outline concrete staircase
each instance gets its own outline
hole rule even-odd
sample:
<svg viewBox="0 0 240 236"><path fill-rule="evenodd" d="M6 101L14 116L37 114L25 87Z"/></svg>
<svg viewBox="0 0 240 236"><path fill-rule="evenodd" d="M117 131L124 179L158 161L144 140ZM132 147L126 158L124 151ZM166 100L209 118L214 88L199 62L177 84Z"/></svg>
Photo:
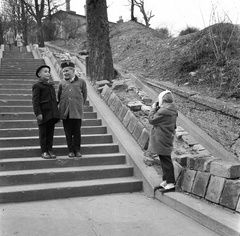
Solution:
<svg viewBox="0 0 240 236"><path fill-rule="evenodd" d="M39 200L98 195L104 194L128 192L142 191L142 181L133 176L133 167L126 164L126 156L119 152L119 145L113 142L112 135L107 133L107 127L102 125L102 120L97 118L97 113L93 111L93 107L87 104L84 109L84 118L82 128L82 158L69 158L62 123L58 123L55 129L54 145L53 149L57 156L57 159L47 160L42 159L38 139L38 129L35 117L32 110L31 95L31 86L37 79L35 75L36 68L45 63L42 59L33 59L32 53L24 51L19 53L16 49L10 53L6 47L1 61L0 78L0 187L0 203Z"/></svg>

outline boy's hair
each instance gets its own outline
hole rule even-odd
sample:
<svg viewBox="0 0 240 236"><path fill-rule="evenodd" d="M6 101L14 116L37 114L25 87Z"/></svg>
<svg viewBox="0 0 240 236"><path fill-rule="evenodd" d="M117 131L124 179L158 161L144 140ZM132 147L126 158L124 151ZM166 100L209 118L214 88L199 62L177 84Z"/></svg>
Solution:
<svg viewBox="0 0 240 236"><path fill-rule="evenodd" d="M162 101L162 102L169 103L173 103L173 98L172 93L167 93L163 96Z"/></svg>

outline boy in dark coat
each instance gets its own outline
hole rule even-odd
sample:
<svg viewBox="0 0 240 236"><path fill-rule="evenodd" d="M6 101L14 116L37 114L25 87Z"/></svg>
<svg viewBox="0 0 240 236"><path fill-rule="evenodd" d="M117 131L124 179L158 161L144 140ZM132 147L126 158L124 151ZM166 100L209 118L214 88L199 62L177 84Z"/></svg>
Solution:
<svg viewBox="0 0 240 236"><path fill-rule="evenodd" d="M163 172L163 181L160 186L162 192L171 191L175 190L175 184L174 169L173 164L171 158L171 154L173 147L173 143L176 126L176 120L178 115L176 106L173 102L173 97L171 92L167 90L159 94L158 98L158 102L154 103L148 117L149 123L153 125L150 135L150 140L148 150L149 152L158 154Z"/></svg>
<svg viewBox="0 0 240 236"><path fill-rule="evenodd" d="M42 158L47 159L52 159L57 157L52 151L54 131L55 125L59 120L59 113L57 103L55 90L54 83L50 81L50 67L46 65L43 65L36 70L36 75L39 79L32 87L32 101L34 113L37 119L39 130L39 137L40 145L42 153Z"/></svg>

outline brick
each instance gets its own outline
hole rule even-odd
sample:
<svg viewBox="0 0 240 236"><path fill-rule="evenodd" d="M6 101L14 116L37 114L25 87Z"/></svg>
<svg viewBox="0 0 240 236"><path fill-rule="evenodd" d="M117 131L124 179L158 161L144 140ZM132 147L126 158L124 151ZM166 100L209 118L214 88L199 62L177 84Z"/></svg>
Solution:
<svg viewBox="0 0 240 236"><path fill-rule="evenodd" d="M127 127L127 128L131 134L132 134L134 130L137 123L138 123L138 119L133 115L135 114L132 114L132 118L131 116L130 121Z"/></svg>
<svg viewBox="0 0 240 236"><path fill-rule="evenodd" d="M198 142L190 135L183 135L182 138L184 142L190 146L192 146L196 144L198 144Z"/></svg>
<svg viewBox="0 0 240 236"><path fill-rule="evenodd" d="M199 171L198 170L193 184L192 193L198 196L203 197L205 196L207 188L208 183L211 175L210 174L210 173L203 172Z"/></svg>
<svg viewBox="0 0 240 236"><path fill-rule="evenodd" d="M192 188L196 173L196 171L187 169L186 167L185 170L184 168L177 184L182 190L187 192L191 192Z"/></svg>
<svg viewBox="0 0 240 236"><path fill-rule="evenodd" d="M124 117L122 122L125 127L127 127L130 121L132 114L133 113L129 110L128 110L125 116L126 117Z"/></svg>
<svg viewBox="0 0 240 236"><path fill-rule="evenodd" d="M233 179L236 178L240 178L240 164L238 163L234 163L218 160L214 161L211 164L210 170L211 174L221 177Z"/></svg>
<svg viewBox="0 0 240 236"><path fill-rule="evenodd" d="M114 100L117 95L116 94L112 92L107 102L108 106L111 107L111 103L112 104Z"/></svg>
<svg viewBox="0 0 240 236"><path fill-rule="evenodd" d="M148 146L149 137L149 133L147 129L145 127L142 131L142 132L138 140L138 142L141 148L144 148L142 149L146 150Z"/></svg>
<svg viewBox="0 0 240 236"><path fill-rule="evenodd" d="M122 122L128 110L128 108L124 105L123 105L118 117Z"/></svg>
<svg viewBox="0 0 240 236"><path fill-rule="evenodd" d="M183 168L180 164L175 161L173 161L174 171L175 181L177 182L178 179L180 175L183 170Z"/></svg>
<svg viewBox="0 0 240 236"><path fill-rule="evenodd" d="M102 98L105 100L106 104L109 98L112 93L112 90L109 88L108 88L105 93L104 97Z"/></svg>
<svg viewBox="0 0 240 236"><path fill-rule="evenodd" d="M210 179L209 185L207 191L205 198L206 199L213 202L218 204L220 200L220 199L223 189L225 183L225 179L217 176L213 176L213 174Z"/></svg>
<svg viewBox="0 0 240 236"><path fill-rule="evenodd" d="M240 180L226 180L220 200L220 204L224 206L233 210L235 210L237 206L238 201L240 194Z"/></svg>
<svg viewBox="0 0 240 236"><path fill-rule="evenodd" d="M210 166L211 162L215 160L215 158L213 157L203 157L199 158L196 158L195 161L194 166L194 170L199 171L205 172L209 172L210 170Z"/></svg>
<svg viewBox="0 0 240 236"><path fill-rule="evenodd" d="M144 127L141 122L138 122L135 127L134 131L133 132L133 137L136 139L134 140L138 140L141 134Z"/></svg>

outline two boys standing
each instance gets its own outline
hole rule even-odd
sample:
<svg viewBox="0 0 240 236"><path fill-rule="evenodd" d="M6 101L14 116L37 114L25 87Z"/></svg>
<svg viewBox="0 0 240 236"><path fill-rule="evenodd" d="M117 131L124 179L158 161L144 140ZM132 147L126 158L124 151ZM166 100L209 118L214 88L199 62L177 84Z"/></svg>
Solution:
<svg viewBox="0 0 240 236"><path fill-rule="evenodd" d="M50 67L46 65L39 67L36 72L36 76L40 79L32 87L32 99L34 114L36 115L39 129L39 138L42 154L42 158L47 159L52 159L57 157L52 150L54 132L55 124L61 119L62 119L69 152L69 157L81 157L80 149L81 145L81 126L83 115L83 108L87 98L87 90L86 83L83 79L76 76L74 64L70 62L65 62L61 64L62 72L63 70L64 79L59 83L58 94L58 102L57 102L54 83L50 81Z"/></svg>

